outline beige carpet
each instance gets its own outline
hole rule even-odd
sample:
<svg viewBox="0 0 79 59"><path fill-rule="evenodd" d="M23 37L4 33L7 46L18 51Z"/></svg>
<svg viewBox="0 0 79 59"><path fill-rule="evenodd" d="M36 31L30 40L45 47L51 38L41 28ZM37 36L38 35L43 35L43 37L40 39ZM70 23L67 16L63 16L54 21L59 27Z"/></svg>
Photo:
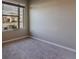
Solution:
<svg viewBox="0 0 79 59"><path fill-rule="evenodd" d="M18 41L7 43L8 44L3 44L3 50L2 48L3 52L3 59L76 59L76 55L75 57L76 54L74 53L63 49L52 45L50 45L40 41L32 39L23 39Z"/></svg>

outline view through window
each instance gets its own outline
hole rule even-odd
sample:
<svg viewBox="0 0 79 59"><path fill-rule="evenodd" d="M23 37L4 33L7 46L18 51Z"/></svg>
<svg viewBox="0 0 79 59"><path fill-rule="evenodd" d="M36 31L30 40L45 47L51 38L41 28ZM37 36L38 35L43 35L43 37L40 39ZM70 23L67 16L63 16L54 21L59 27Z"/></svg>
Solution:
<svg viewBox="0 0 79 59"><path fill-rule="evenodd" d="M15 30L18 29L23 28L23 14L24 8L19 6L16 6L8 4L3 3L2 6L2 23L3 21L2 26L3 31Z"/></svg>

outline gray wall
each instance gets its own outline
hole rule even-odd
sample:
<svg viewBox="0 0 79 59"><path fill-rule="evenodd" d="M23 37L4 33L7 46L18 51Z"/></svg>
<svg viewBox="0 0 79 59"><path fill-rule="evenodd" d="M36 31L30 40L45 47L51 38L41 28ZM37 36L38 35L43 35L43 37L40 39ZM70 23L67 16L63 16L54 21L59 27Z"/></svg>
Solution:
<svg viewBox="0 0 79 59"><path fill-rule="evenodd" d="M2 40L5 41L3 40L8 40L12 39L23 36L27 36L28 32L28 21L27 8L27 1L25 0L2 0L5 1L13 3L18 4L25 6L24 15L24 29L21 29L13 31L8 31L2 32Z"/></svg>
<svg viewBox="0 0 79 59"><path fill-rule="evenodd" d="M33 36L38 37L38 38L53 42L67 47L75 49L76 41L76 24L75 11L75 7L76 9L75 4L75 0L31 0L30 7L30 30Z"/></svg>

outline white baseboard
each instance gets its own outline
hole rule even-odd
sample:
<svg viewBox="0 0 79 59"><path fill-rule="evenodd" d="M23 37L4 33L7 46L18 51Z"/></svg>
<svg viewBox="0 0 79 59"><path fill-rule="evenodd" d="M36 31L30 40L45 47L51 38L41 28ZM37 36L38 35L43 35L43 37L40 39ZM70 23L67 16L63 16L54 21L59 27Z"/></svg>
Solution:
<svg viewBox="0 0 79 59"><path fill-rule="evenodd" d="M21 37L20 37L13 39L8 40L4 41L2 41L2 43L6 43L18 40L29 37L31 36L23 36Z"/></svg>
<svg viewBox="0 0 79 59"><path fill-rule="evenodd" d="M76 52L76 50L68 47L57 44L46 40L41 39L34 37L31 38L44 42L49 44L54 45L61 48L65 49L69 51Z"/></svg>
<svg viewBox="0 0 79 59"><path fill-rule="evenodd" d="M68 47L57 44L46 40L40 39L35 37L27 36L21 36L23 37L19 37L17 38L4 41L1 42L3 43L7 43L12 41L19 40L25 38L30 37L37 40L44 42L48 44L54 45L61 48L74 52L76 52L76 50Z"/></svg>

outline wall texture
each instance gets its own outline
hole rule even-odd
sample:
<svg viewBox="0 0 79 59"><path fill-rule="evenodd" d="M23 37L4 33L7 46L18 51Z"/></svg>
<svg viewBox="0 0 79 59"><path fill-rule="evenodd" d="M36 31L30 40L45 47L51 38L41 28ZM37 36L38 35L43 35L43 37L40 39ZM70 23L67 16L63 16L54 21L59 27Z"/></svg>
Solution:
<svg viewBox="0 0 79 59"><path fill-rule="evenodd" d="M31 0L30 5L30 30L33 36L38 37L38 38L53 42L70 48L76 49L75 46L76 48L75 44L76 46L76 20L75 11L76 7L75 4L75 0Z"/></svg>
<svg viewBox="0 0 79 59"><path fill-rule="evenodd" d="M8 40L13 39L18 37L25 36L28 34L28 21L27 8L27 1L25 0L2 0L4 1L13 3L25 6L24 15L24 29L21 29L13 31L8 31L2 32L2 40L5 41L3 40Z"/></svg>

